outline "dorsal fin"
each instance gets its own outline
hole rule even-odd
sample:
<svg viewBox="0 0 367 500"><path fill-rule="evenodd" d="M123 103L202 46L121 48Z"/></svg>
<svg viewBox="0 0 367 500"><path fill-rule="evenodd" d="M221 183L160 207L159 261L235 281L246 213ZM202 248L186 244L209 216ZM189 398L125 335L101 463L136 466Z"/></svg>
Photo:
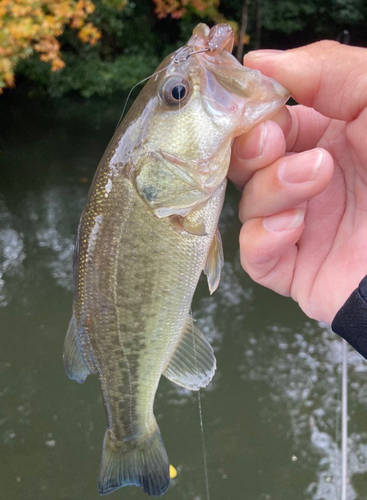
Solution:
<svg viewBox="0 0 367 500"><path fill-rule="evenodd" d="M216 360L212 348L201 332L194 326L192 318L190 314L187 321L181 338L163 374L171 381L181 386L191 390L197 390L209 384L216 370Z"/></svg>

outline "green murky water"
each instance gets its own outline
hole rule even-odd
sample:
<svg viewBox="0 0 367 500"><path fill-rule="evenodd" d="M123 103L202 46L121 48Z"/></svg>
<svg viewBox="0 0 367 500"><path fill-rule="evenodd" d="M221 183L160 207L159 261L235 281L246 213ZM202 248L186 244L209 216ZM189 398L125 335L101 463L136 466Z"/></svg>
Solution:
<svg viewBox="0 0 367 500"><path fill-rule="evenodd" d="M9 500L93 500L99 498L96 485L102 442L106 423L97 379L90 376L82 387L66 378L62 365L62 345L70 316L72 296L72 257L76 227L94 171L113 131L123 103L62 103L53 106L38 102L21 103L1 101L0 195L0 497ZM280 297L254 284L241 269L238 256L238 221L236 215L238 193L230 188L221 221L226 262L219 290L210 298L204 278L200 283L192 307L199 326L211 340L218 360L218 369L212 385L201 391L211 500L334 500L340 497L340 373L341 341L317 323L308 320L291 300ZM179 474L166 496L167 500L206 500L202 450L197 396L162 379L156 399L155 411L169 455ZM350 351L349 360L350 383L349 500L367 499L367 365L358 354ZM140 499L147 498L138 488L129 487L112 494L111 499Z"/></svg>

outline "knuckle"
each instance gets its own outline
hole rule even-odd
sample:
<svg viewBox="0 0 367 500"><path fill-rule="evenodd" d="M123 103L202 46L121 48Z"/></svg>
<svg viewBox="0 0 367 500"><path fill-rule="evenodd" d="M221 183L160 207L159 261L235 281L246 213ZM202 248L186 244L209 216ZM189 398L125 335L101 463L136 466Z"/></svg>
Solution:
<svg viewBox="0 0 367 500"><path fill-rule="evenodd" d="M240 237L241 263L243 268L254 280L263 266L266 266L276 258L276 255L270 250L265 248L259 239L257 239L253 232L248 232L245 224L241 230Z"/></svg>
<svg viewBox="0 0 367 500"><path fill-rule="evenodd" d="M311 45L311 47L315 48L317 51L321 52L325 52L329 53L330 49L333 49L339 46L340 44L339 42L331 40L320 40L322 41L318 41Z"/></svg>
<svg viewBox="0 0 367 500"><path fill-rule="evenodd" d="M256 248L254 248L252 252L247 254L248 261L250 266L254 269L258 269L263 267L263 266L268 264L274 260L275 256L273 253L268 251Z"/></svg>

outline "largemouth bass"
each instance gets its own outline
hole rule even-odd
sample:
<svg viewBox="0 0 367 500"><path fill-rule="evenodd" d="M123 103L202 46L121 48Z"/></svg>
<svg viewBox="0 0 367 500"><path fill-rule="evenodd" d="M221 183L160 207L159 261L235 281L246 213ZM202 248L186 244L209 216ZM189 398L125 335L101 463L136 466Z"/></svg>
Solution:
<svg viewBox="0 0 367 500"><path fill-rule="evenodd" d="M167 57L148 81L113 137L97 169L79 225L74 267L75 289L72 317L65 341L64 362L67 375L82 384L89 373L97 375L101 384L107 416L107 423L99 475L99 493L105 494L125 485L141 486L149 495L161 496L169 486L169 463L153 411L154 398L162 374L178 385L195 391L208 384L214 375L216 363L212 348L193 323L190 313L192 298L202 271L206 273L211 294L218 286L223 259L221 239L217 228L224 197L232 140L277 111L288 99L288 91L272 80L241 66L230 53L233 47L234 33L228 25L218 25L211 29L200 23L186 45Z"/></svg>

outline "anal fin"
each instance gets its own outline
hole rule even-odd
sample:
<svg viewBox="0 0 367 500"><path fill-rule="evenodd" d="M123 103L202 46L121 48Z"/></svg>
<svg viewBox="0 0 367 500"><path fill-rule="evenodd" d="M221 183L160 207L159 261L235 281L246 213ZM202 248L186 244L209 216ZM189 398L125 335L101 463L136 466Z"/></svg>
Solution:
<svg viewBox="0 0 367 500"><path fill-rule="evenodd" d="M171 381L181 386L191 390L198 390L202 387L208 385L214 375L216 368L216 361L212 347L199 330L194 326L192 317L189 316L185 326L183 334L163 374Z"/></svg>
<svg viewBox="0 0 367 500"><path fill-rule="evenodd" d="M70 321L64 344L64 348L63 359L65 371L67 375L70 379L75 380L79 383L83 383L90 372L87 367L80 353L77 345L76 336L76 323L74 315L73 315Z"/></svg>

